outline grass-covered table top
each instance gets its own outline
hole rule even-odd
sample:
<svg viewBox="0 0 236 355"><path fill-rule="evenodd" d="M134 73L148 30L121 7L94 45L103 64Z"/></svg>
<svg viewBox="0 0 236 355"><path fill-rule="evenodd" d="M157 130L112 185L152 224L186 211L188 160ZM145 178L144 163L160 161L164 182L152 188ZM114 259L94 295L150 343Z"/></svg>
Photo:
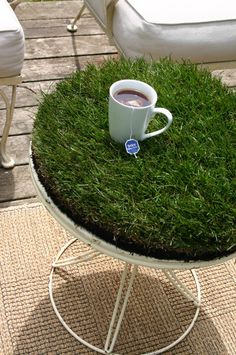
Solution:
<svg viewBox="0 0 236 355"><path fill-rule="evenodd" d="M111 60L99 67L90 65L83 71L77 72L59 84L53 93L45 94L39 107L33 132L32 142L34 162L39 178L58 207L77 223L98 236L124 249L159 258L193 260L205 260L230 254L236 250L236 230L235 226L236 206L235 188L236 184L236 95L223 86L218 79L212 78L210 73L198 70L195 65L183 64L174 64L167 60L157 63L148 64L144 61ZM158 106L168 108L173 113L173 122L170 128L162 135L140 142L140 151L137 159L127 154L122 144L116 143L110 138L108 128L108 95L110 84L121 79L138 79L146 82L155 88L159 95ZM150 131L159 128L164 125L155 118L150 125Z"/></svg>

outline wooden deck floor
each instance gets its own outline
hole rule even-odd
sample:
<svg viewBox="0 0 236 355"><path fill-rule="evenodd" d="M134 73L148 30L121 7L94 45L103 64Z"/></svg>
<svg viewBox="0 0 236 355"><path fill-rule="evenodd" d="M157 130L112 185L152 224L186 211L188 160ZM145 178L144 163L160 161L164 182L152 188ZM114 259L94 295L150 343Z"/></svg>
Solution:
<svg viewBox="0 0 236 355"><path fill-rule="evenodd" d="M80 20L78 32L72 35L67 32L66 26L81 7L83 1L77 0L76 1L40 2L33 3L29 2L20 4L16 9L16 13L25 31L26 43L26 51L23 72L23 82L18 89L16 107L8 144L8 150L15 159L16 165L12 170L6 170L0 167L0 208L14 205L34 202L37 200L35 191L31 181L28 165L28 154L30 138L34 117L42 91L52 90L55 84L60 80L66 77L75 70L82 69L88 62L99 63L109 56L116 55L116 49L110 45L106 36L91 16L87 13L84 18ZM236 69L234 70L223 70L216 72L229 87L236 87ZM2 132L4 113L3 104L0 102L0 132Z"/></svg>
<svg viewBox="0 0 236 355"><path fill-rule="evenodd" d="M13 121L8 142L8 150L15 159L17 165L11 170L6 170L0 167L0 207L5 207L11 205L21 204L35 201L36 194L32 184L28 167L28 155L30 138L34 117L40 97L41 91L45 91L52 90L55 84L60 80L66 77L75 70L82 69L88 62L99 63L109 56L116 53L116 49L110 45L108 40L95 21L91 16L87 15L80 21L77 34L72 35L66 31L66 26L81 7L83 1L77 0L75 1L46 2L26 3L22 3L16 8L16 13L24 29L26 40L26 49L25 60L23 70L23 82L18 89L16 107ZM4 114L4 110L0 110L0 132L2 132ZM0 108L4 107L0 101Z"/></svg>

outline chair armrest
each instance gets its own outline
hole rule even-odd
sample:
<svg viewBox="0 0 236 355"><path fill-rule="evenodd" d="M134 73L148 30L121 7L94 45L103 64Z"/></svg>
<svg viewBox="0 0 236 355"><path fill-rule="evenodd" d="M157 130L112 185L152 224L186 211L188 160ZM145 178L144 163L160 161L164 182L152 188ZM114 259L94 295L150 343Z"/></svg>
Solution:
<svg viewBox="0 0 236 355"><path fill-rule="evenodd" d="M84 4L89 10L93 15L98 22L102 27L108 34L112 34L112 22L114 10L116 3L120 0L84 0Z"/></svg>

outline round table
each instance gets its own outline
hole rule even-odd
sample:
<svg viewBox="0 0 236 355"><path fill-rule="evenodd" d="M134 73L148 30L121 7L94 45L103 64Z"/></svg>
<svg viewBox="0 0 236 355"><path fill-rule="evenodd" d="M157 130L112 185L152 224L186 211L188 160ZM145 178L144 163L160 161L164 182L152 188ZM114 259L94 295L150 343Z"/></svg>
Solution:
<svg viewBox="0 0 236 355"><path fill-rule="evenodd" d="M50 162L49 154L54 153L53 149L58 147L54 144L54 148L51 147L51 136L53 129L47 119L57 110L61 117L54 116L58 123L58 139L62 140L54 142L69 152L69 162L65 162L70 170L79 169L79 165L77 166L73 164L73 159L76 159L75 151L78 152L75 141L78 128L82 130L80 114L77 107L75 111L70 105L70 100L67 100L67 104L58 108L60 101L55 95L49 100L53 107L49 108L46 102L44 109L47 116L44 120L44 111L42 110L37 118L36 123L42 119L43 123L40 128L41 132L37 128L33 133L33 142L32 151L30 155L30 169L34 185L39 196L51 215L72 235L73 239L62 248L56 257L52 265L49 287L50 297L54 310L60 321L70 334L83 344L96 352L104 354L113 353L132 287L139 266L161 269L170 281L187 299L192 301L196 308L192 321L184 331L180 337L167 346L153 352L145 353L148 355L161 353L170 349L179 343L189 333L197 319L200 310L201 300L200 286L195 269L209 266L224 262L234 257L236 253L232 245L232 252L205 259L198 258L187 260L183 258L158 258L152 255L146 255L132 250L128 250L108 241L107 238L102 238L100 233L99 235L78 223L65 212L55 201L50 192L53 187L55 176L49 176L47 183L47 189L42 179L42 171L40 171L44 163L39 165L34 153L34 135L41 136L37 143L37 157L47 156L48 165ZM75 333L64 320L58 310L53 295L53 274L55 269L69 265L85 262L99 255L101 253L123 261L125 266L122 274L112 317L104 344L104 348L99 348L93 344L88 343L83 337ZM91 106L91 101L96 92L91 85L89 90L89 81L100 80L98 91L99 95L103 89L103 85L108 85L106 78L107 74L106 70L113 67L114 75L109 79L115 81L124 78L124 75L130 75L130 68L135 67L136 63L124 62L117 62L105 65L101 70L92 68L88 68L89 77L79 78L79 86L74 77L68 82L62 83L60 95L66 95L69 89L73 91L67 95L74 95L73 99L76 99L76 90L80 90L80 94L84 97L84 101L80 101L81 106L87 100ZM65 250L78 240L83 242L91 247L91 251L69 258L61 258ZM194 295L179 279L174 270L186 269L191 271L196 287L196 291ZM150 80L155 73L152 66L146 68L142 61L138 61L135 78L144 80L142 71L139 70L149 69L144 72ZM109 143L109 136L106 131L106 126L102 126L101 131L98 135L98 141L102 151ZM176 75L181 73L182 67L166 63L161 75L167 75L168 70L171 70L170 76L173 75L173 69ZM106 160L91 149L92 158L99 171L99 164L103 165ZM177 149L181 143L175 132L172 135L174 142L169 139L170 149ZM66 116L67 109L69 114L77 113L73 117L79 116L78 121L74 122L71 118ZM199 103L199 114L206 114L204 103ZM105 110L106 104L104 99L100 108L98 98L96 102L99 110ZM190 70L195 75L195 68L185 66L185 76ZM71 144L66 145L64 139L67 134L72 139ZM210 81L209 76L203 74L203 90L205 82ZM122 70L122 77L117 76L115 69L119 70L119 65ZM198 122L194 127L194 121L191 129L196 131L199 130ZM53 174L57 166L57 158L55 155L54 169L52 169ZM91 137L91 145L95 142L93 136L94 132L92 130ZM64 118L68 124L63 127L61 122ZM119 156L119 162L124 159L122 153ZM146 150L146 151L154 149L150 144ZM66 188L62 181L62 192ZM191 94L187 104L191 104ZM202 199L201 191L196 191ZM202 77L201 73L195 82L198 83L198 79ZM176 105L176 117L178 114L178 108ZM116 220L112 220L112 224L116 225ZM107 198L107 205L109 208L109 198ZM114 152L119 149L115 145ZM222 94L227 95L222 88ZM89 113L94 117L94 111ZM180 124L178 129L182 129L182 124ZM68 191L73 191L70 185ZM221 91L217 82L216 87ZM200 124L205 124L203 119ZM182 169L181 164L177 169ZM62 102L64 96L60 96ZM195 157L195 151L191 152ZM101 188L101 194L105 191ZM81 200L78 198L78 206ZM156 66L155 70L161 69ZM206 96L209 89L207 86ZM163 105L169 109L168 105ZM184 190L183 195L188 190ZM186 141L189 138L185 136ZM84 167L86 170L86 161ZM69 174L66 175L68 180ZM87 124L86 120L83 124ZM181 151L181 155L185 154ZM204 159L206 155L204 151ZM57 185L57 189L61 186ZM208 99L210 100L211 94ZM201 106L203 111L200 110ZM211 135L208 136L212 139Z"/></svg>

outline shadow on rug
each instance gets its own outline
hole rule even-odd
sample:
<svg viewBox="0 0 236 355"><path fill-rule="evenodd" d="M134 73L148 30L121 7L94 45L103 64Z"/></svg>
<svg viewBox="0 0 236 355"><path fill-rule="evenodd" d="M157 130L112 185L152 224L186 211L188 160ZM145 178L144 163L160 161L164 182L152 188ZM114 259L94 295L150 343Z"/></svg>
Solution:
<svg viewBox="0 0 236 355"><path fill-rule="evenodd" d="M95 354L76 341L62 326L53 311L48 294L48 279L52 260L62 246L70 237L52 218L41 204L36 204L0 210L0 277L1 281L0 292L0 354ZM162 272L140 267L139 273L135 281L115 350L119 353L133 355L154 350L166 346L183 332L192 320L194 308L168 281ZM57 306L67 323L86 340L97 346L103 347L114 303L123 263L105 256L100 256L85 264L59 269L54 278L54 295ZM232 261L212 268L198 270L202 291L202 307L196 324L188 336L178 345L166 354L186 354L223 355L236 353L236 267ZM184 283L194 291L193 280L189 271L179 271L178 275ZM87 246L79 242L67 252L74 255L81 250L86 250Z"/></svg>

